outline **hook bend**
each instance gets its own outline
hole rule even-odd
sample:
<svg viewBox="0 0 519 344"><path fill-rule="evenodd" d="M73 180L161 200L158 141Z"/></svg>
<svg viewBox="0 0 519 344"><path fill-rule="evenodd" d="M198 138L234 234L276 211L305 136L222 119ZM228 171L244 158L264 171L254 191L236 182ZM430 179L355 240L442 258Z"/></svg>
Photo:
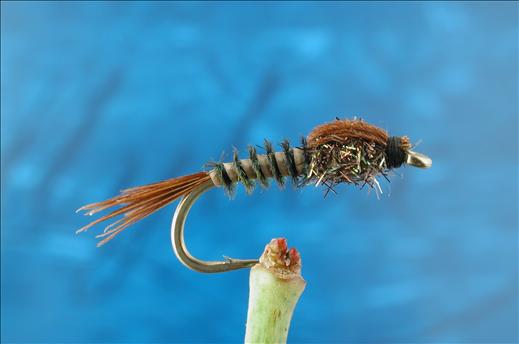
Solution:
<svg viewBox="0 0 519 344"><path fill-rule="evenodd" d="M230 271L244 268L248 268L258 263L258 259L244 260L225 257L226 261L203 261L192 256L189 252L184 241L184 227L187 216L191 208L197 199L205 192L214 187L214 183L210 180L196 188L188 194L184 196L178 205L174 214L171 227L171 236L172 246L176 256L185 266L195 271L205 273L217 273Z"/></svg>

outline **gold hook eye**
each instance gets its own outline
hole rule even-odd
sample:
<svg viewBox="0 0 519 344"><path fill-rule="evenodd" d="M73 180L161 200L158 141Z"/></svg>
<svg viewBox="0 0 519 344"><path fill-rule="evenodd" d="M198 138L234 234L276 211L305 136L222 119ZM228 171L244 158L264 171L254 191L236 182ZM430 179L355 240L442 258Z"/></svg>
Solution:
<svg viewBox="0 0 519 344"><path fill-rule="evenodd" d="M416 167L423 168L430 168L432 165L432 159L426 155L409 150L405 153L407 153L406 158L406 164Z"/></svg>
<svg viewBox="0 0 519 344"><path fill-rule="evenodd" d="M171 229L171 238L173 249L178 259L187 267L195 271L206 273L214 273L225 272L243 268L248 268L258 263L258 259L244 260L225 257L225 261L203 261L192 256L189 252L184 241L184 228L186 219L189 212L195 201L205 192L215 186L211 180L210 180L195 189L184 197L180 202L176 209L172 222Z"/></svg>

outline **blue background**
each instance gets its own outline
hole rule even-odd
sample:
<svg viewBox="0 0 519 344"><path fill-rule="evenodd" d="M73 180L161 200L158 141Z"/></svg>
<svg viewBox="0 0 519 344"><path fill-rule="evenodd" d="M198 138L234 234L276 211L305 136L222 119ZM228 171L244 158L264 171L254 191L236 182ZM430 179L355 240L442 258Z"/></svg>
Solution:
<svg viewBox="0 0 519 344"><path fill-rule="evenodd" d="M1 236L1 336L3 342L239 342L243 340L248 294L248 270L216 275L197 274L183 267L171 252L169 228L174 205L137 224L102 249L96 249L92 232L77 237L73 232L89 220L73 213L81 205L110 197L123 188L199 171L208 160L228 159L234 145L244 153L247 143L261 144L265 137L278 144L285 137L295 143L315 126L335 118L359 116L398 135L408 134L435 161L431 170L400 168L381 199L352 187L340 187L340 193L323 199L324 189L313 188L259 191L248 197L241 188L235 200L229 201L221 190L213 190L196 204L188 220L186 239L194 255L217 260L222 254L243 258L257 258L270 238L284 236L301 251L307 288L296 309L288 341L294 342L430 343L509 343L518 341L518 106L518 3L187 3L1 3L1 78L2 227Z"/></svg>

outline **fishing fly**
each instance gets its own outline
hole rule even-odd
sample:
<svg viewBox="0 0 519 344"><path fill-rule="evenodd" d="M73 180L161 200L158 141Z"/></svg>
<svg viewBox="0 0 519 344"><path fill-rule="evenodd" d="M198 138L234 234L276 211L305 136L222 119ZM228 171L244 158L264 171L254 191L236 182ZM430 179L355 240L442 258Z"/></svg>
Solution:
<svg viewBox="0 0 519 344"><path fill-rule="evenodd" d="M114 210L78 230L77 233L83 232L95 225L122 216L105 227L103 232L95 237L101 239L97 246L105 244L131 225L182 197L174 215L171 228L172 245L176 255L183 264L196 271L211 273L228 271L252 266L258 262L256 259L245 260L226 257L225 261L203 261L192 256L187 249L184 240L184 224L189 211L196 200L205 192L214 187L222 187L228 195L232 196L238 183L242 183L247 193L251 193L257 184L264 188L268 187L271 178L282 187L288 177L296 187L324 185L328 192L343 183L370 187L382 192L377 178L381 176L388 179L388 172L405 164L421 168L429 168L433 161L425 155L415 152L407 136L391 136L384 130L359 119L345 120L337 119L331 122L316 126L298 147L291 147L287 140L280 143L281 151L275 151L270 141L264 140L264 154L259 154L254 146L248 146L248 159L240 159L235 148L232 162L210 162L210 170L170 179L155 183L122 190L120 194L107 200L82 206L78 211L84 211L86 215L93 215L108 209Z"/></svg>

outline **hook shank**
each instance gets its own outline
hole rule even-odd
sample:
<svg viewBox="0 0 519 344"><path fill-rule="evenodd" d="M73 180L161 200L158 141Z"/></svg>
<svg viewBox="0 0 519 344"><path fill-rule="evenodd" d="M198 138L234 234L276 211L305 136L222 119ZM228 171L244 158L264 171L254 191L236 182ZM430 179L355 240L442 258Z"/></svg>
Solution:
<svg viewBox="0 0 519 344"><path fill-rule="evenodd" d="M203 261L192 256L189 252L184 241L184 227L187 216L191 208L197 199L206 191L215 186L210 179L209 181L201 185L185 196L182 199L178 205L174 214L171 227L171 238L173 249L178 259L187 267L195 271L205 273L214 273L225 272L243 268L248 268L258 263L258 259L246 260L236 259L226 257L226 261Z"/></svg>

